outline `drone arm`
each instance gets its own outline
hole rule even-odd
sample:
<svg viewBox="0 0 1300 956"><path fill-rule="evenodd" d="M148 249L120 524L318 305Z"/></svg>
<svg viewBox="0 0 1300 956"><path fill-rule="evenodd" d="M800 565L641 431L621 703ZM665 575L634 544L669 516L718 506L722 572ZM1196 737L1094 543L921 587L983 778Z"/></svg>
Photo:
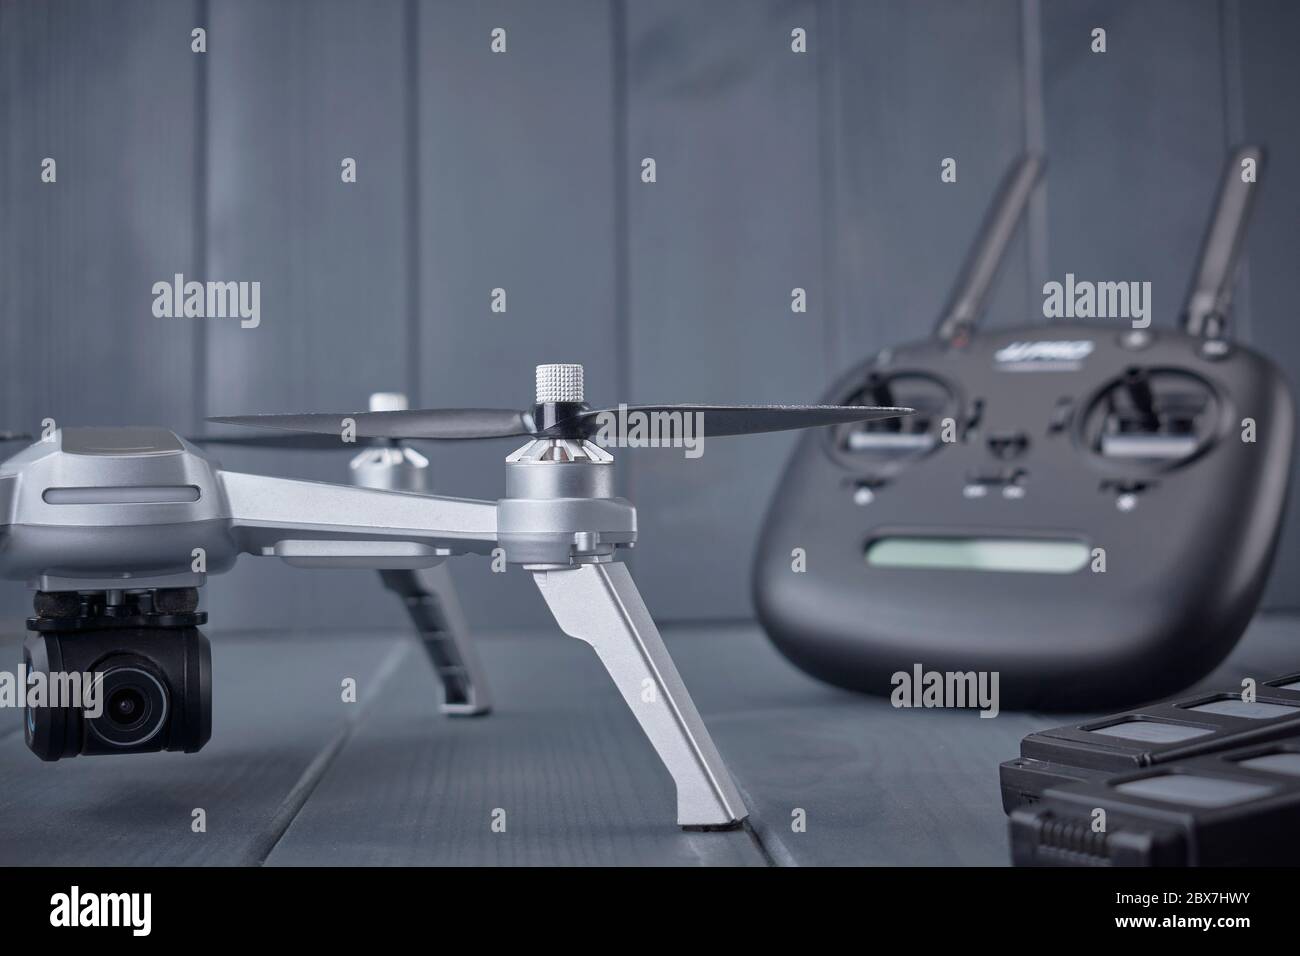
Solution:
<svg viewBox="0 0 1300 956"><path fill-rule="evenodd" d="M620 561L559 570L538 570L533 573L543 596L564 633L591 644L676 783L679 826L731 827L748 816L742 799L670 657L626 567Z"/></svg>
<svg viewBox="0 0 1300 956"><path fill-rule="evenodd" d="M232 534L241 552L278 557L300 567L416 568L432 566L453 553L490 553L496 542L496 502L387 491L235 472L219 472Z"/></svg>
<svg viewBox="0 0 1300 956"><path fill-rule="evenodd" d="M430 568L415 570L381 570L380 575L385 587L401 598L443 686L444 694L441 710L447 715L465 716L486 714L492 709L481 663L470 636L465 618L445 564Z"/></svg>

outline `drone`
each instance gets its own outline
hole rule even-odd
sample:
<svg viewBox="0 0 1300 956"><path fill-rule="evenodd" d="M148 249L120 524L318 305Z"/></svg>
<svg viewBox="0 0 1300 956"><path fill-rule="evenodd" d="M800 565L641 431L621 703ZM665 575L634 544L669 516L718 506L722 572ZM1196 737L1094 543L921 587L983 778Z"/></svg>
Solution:
<svg viewBox="0 0 1300 956"><path fill-rule="evenodd" d="M491 698L481 662L469 634L467 620L445 563L426 568L378 570L382 585L401 599L442 688L439 711L446 716L480 716L491 712ZM425 493L429 490L430 461L418 451L402 441L362 439L345 444L336 437L306 433L245 435L205 434L186 436L190 442L201 447L230 446L296 451L330 451L363 449L349 462L348 472L354 485L379 489ZM376 392L370 396L370 411L405 410L410 404L402 392ZM34 439L31 433L0 430L0 444Z"/></svg>
<svg viewBox="0 0 1300 956"><path fill-rule="evenodd" d="M585 402L581 364L537 365L535 402L531 409L410 409L392 398L379 399L367 413L224 416L209 421L274 429L287 434L239 443L283 447L363 446L350 486L228 471L196 444L160 427L58 428L0 464L0 577L24 581L36 594L23 661L31 674L93 673L103 686L98 714L71 705L26 708L26 744L46 761L79 755L167 751L198 752L211 736L211 658L197 593L209 575L228 571L242 554L278 558L297 568L376 568L412 608L446 608L447 587L417 576L460 554L495 555L530 572L561 631L591 645L675 783L679 827L723 830L741 825L748 812L620 555L637 539L636 507L615 493L612 447L636 447L640 423L698 421L708 438L878 420L910 414L912 409L853 405L625 405L595 410ZM524 438L505 460L505 496L495 501L434 495L423 491L421 461L403 442ZM476 658L463 623L429 619L412 610L418 628L458 636L429 649L452 708L466 712L487 709Z"/></svg>

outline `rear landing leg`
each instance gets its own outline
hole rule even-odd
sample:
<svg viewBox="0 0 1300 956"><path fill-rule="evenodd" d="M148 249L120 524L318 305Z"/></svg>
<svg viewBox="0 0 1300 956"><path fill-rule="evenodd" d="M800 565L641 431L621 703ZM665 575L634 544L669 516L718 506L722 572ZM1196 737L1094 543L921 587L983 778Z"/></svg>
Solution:
<svg viewBox="0 0 1300 956"><path fill-rule="evenodd" d="M444 689L440 712L451 716L471 716L487 714L491 709L490 697L480 661L446 566L441 564L431 568L415 570L380 570L384 586L401 597Z"/></svg>

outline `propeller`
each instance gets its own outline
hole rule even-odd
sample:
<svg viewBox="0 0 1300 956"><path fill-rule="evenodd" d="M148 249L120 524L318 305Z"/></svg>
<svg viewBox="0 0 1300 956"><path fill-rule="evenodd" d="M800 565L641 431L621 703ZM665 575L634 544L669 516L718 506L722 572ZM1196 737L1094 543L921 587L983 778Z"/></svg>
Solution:
<svg viewBox="0 0 1300 956"><path fill-rule="evenodd" d="M289 434L216 435L205 434L184 436L192 443L205 446L227 446L299 451L357 450L362 448L392 445L391 441L361 437L354 442L344 442L338 434L293 433Z"/></svg>
<svg viewBox="0 0 1300 956"><path fill-rule="evenodd" d="M346 414L282 414L215 417L208 421L330 436L337 443L347 421L352 423L355 436L360 439L460 440L517 437L621 440L648 421L664 421L664 416L698 415L704 437L759 433L891 418L912 414L913 409L891 407L775 404L767 405L665 404L623 405L613 408L592 409L584 403L582 365L538 365L536 373L536 403L532 411L505 409L392 409Z"/></svg>
<svg viewBox="0 0 1300 956"><path fill-rule="evenodd" d="M336 428L326 433L308 432L222 435L208 434L187 436L187 440L199 445L260 448L295 451L319 451L356 450L377 447L393 447L396 443L396 439L358 436L354 441L343 441L341 429ZM405 411L409 405L405 394L396 392L372 393L369 403L371 412L390 411Z"/></svg>
<svg viewBox="0 0 1300 956"><path fill-rule="evenodd" d="M391 445L388 441L364 438L352 443L344 443L338 435L301 434L203 435L186 436L188 440L196 444L270 448L292 450L329 450L346 449L355 450L360 448ZM29 433L0 430L0 444L15 442L33 442L36 438Z"/></svg>

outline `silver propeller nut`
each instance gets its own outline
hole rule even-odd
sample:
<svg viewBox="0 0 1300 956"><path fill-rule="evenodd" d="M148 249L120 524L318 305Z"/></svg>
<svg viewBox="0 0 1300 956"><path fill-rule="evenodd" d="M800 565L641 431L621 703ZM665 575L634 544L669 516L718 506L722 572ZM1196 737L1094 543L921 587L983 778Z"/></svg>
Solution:
<svg viewBox="0 0 1300 956"><path fill-rule="evenodd" d="M536 404L557 403L582 403L584 399L583 368L582 364L545 364L536 366Z"/></svg>

